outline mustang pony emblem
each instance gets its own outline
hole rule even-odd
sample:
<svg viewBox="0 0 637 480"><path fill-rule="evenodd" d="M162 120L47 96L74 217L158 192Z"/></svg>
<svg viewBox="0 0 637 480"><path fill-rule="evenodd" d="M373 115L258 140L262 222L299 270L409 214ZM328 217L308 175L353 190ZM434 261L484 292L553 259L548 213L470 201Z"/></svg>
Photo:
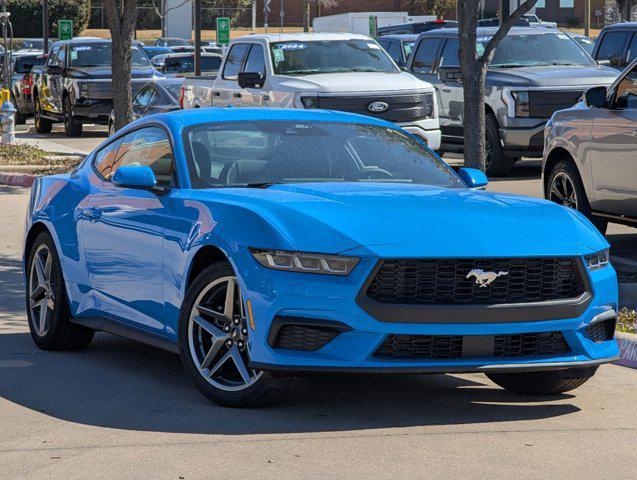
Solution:
<svg viewBox="0 0 637 480"><path fill-rule="evenodd" d="M486 287L498 278L498 277L508 275L509 272L500 271L500 272L485 271L481 269L472 269L466 276L467 279L473 276L475 277L475 283L479 285L480 288Z"/></svg>

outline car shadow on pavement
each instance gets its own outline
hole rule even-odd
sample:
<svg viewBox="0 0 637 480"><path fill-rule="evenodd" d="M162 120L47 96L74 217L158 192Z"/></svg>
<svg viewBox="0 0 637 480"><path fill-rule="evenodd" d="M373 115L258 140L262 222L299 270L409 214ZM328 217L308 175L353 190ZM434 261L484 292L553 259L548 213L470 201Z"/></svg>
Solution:
<svg viewBox="0 0 637 480"><path fill-rule="evenodd" d="M25 305L22 264L21 260L0 254L0 333L8 329L21 326L24 327L24 322L15 319L18 317L24 315Z"/></svg>
<svg viewBox="0 0 637 480"><path fill-rule="evenodd" d="M28 333L0 333L0 397L29 409L63 420L83 424L129 430L230 435L342 431L436 425L461 425L551 418L578 412L579 408L569 402L547 403L547 400L569 400L571 395L537 398L512 395L496 387L481 375L407 375L377 376L327 375L308 378L294 397L282 404L262 409L242 410L219 407L203 398L188 381L176 355L107 334L98 334L89 348L83 352L45 352L37 350Z"/></svg>

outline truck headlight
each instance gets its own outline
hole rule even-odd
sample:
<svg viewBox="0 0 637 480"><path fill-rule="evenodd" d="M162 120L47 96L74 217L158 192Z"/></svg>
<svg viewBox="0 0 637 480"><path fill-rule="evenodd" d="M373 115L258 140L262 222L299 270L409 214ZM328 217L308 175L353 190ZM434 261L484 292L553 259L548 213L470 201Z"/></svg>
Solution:
<svg viewBox="0 0 637 480"><path fill-rule="evenodd" d="M585 263L587 268L592 271L600 269L609 265L609 249L605 249L589 255L584 256Z"/></svg>
<svg viewBox="0 0 637 480"><path fill-rule="evenodd" d="M530 117L530 110L529 91L512 91L511 94L514 100L515 104L515 117Z"/></svg>
<svg viewBox="0 0 637 480"><path fill-rule="evenodd" d="M89 94L89 86L88 82L78 82L79 97L82 98L88 98Z"/></svg>
<svg viewBox="0 0 637 480"><path fill-rule="evenodd" d="M304 108L309 109L317 109L319 108L318 103L318 98L316 97L302 97L300 98L302 105L303 103Z"/></svg>
<svg viewBox="0 0 637 480"><path fill-rule="evenodd" d="M260 264L267 268L296 272L337 275L348 275L359 262L359 258L337 255L262 249L250 248L251 253Z"/></svg>

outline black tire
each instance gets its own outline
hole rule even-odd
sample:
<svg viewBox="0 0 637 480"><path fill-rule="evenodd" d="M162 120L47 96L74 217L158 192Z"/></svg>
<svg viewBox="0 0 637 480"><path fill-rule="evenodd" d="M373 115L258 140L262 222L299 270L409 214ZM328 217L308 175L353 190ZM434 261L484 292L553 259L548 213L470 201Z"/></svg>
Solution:
<svg viewBox="0 0 637 480"><path fill-rule="evenodd" d="M185 370L197 389L207 398L223 406L239 408L246 408L263 406L281 402L295 392L298 388L299 384L297 380L289 378L276 378L266 371L262 372L253 383L240 390L230 391L216 387L206 379L195 362L189 341L189 328L191 313L198 299L209 286L222 279L235 276L233 269L227 262L221 261L212 264L200 273L187 290L184 302L181 309L179 327L179 346L182 363Z"/></svg>
<svg viewBox="0 0 637 480"><path fill-rule="evenodd" d="M592 211L579 172L571 160L560 160L548 174L548 180L545 190L545 198L559 204L576 209L588 218L602 234L606 233L608 222L606 219L592 215ZM562 185L568 185L569 181L573 189L566 191L572 191L572 196L563 201L560 196L565 197L564 193L558 193L563 189Z"/></svg>
<svg viewBox="0 0 637 480"><path fill-rule="evenodd" d="M505 155L499 138L497 119L492 115L487 113L485 122L486 144L487 151L486 168L486 174L491 177L505 176L509 174L513 165L515 158L511 157Z"/></svg>
<svg viewBox="0 0 637 480"><path fill-rule="evenodd" d="M16 110L15 117L14 115L16 125L21 125L26 124L27 116L27 115L20 112L14 95L11 96L11 101L14 106Z"/></svg>
<svg viewBox="0 0 637 480"><path fill-rule="evenodd" d="M64 98L63 106L64 120L64 127L66 135L70 137L79 137L82 135L83 127L82 123L75 118L72 113L72 107L70 98L67 94Z"/></svg>
<svg viewBox="0 0 637 480"><path fill-rule="evenodd" d="M53 123L51 120L42 117L42 111L39 96L36 94L34 97L34 114L35 128L37 133L44 134L49 134L52 130Z"/></svg>
<svg viewBox="0 0 637 480"><path fill-rule="evenodd" d="M28 255L27 270L26 304L28 321L31 335L35 343L40 349L53 351L64 350L82 350L89 345L94 335L94 330L70 322L70 314L63 274L53 240L47 231L39 234L33 243ZM50 281L52 297L51 301L54 306L47 322L47 329L41 332L38 328L39 319L35 317L35 313L31 303L31 293L33 264L35 255L46 250L51 257Z"/></svg>
<svg viewBox="0 0 637 480"><path fill-rule="evenodd" d="M595 374L597 367L590 367L584 369L580 368L568 370L510 373L490 373L486 374L488 378L501 387L513 393L527 395L550 395L562 393L576 389L587 381ZM571 374L573 378L569 378Z"/></svg>

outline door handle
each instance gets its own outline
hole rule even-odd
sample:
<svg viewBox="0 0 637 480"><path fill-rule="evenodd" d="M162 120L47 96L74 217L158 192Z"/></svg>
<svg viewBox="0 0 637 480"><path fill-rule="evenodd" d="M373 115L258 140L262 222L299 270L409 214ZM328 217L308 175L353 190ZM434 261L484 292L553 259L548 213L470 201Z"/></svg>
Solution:
<svg viewBox="0 0 637 480"><path fill-rule="evenodd" d="M82 211L82 215L86 218L90 220L96 220L100 219L102 215L102 211L101 210L94 207L90 207L88 208L84 208Z"/></svg>
<svg viewBox="0 0 637 480"><path fill-rule="evenodd" d="M242 96L242 94L240 93L234 93L233 96L233 98L241 98Z"/></svg>
<svg viewBox="0 0 637 480"><path fill-rule="evenodd" d="M445 93L451 93L451 89L445 88L441 88L441 91Z"/></svg>
<svg viewBox="0 0 637 480"><path fill-rule="evenodd" d="M220 97L221 95L221 93L217 91L213 91L212 95L215 97Z"/></svg>

